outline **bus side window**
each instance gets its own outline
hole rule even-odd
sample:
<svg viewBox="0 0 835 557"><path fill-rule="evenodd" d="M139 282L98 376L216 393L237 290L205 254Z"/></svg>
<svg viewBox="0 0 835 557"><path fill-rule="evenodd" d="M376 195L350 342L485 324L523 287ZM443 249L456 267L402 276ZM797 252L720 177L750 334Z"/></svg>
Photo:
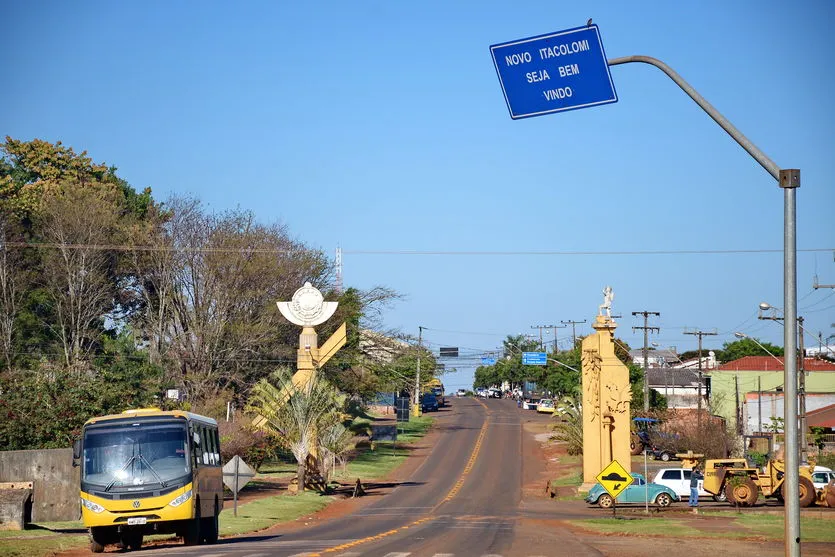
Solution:
<svg viewBox="0 0 835 557"><path fill-rule="evenodd" d="M199 466L202 462L202 457L204 449L204 444L199 426L195 424L192 429L194 438L192 442L194 458L194 462L195 466Z"/></svg>
<svg viewBox="0 0 835 557"><path fill-rule="evenodd" d="M221 465L220 443L219 436L219 432L217 429L213 429L212 433L214 440L216 462L217 465Z"/></svg>
<svg viewBox="0 0 835 557"><path fill-rule="evenodd" d="M203 464L210 465L211 447L205 426L201 425L200 427L201 437L201 442L203 445Z"/></svg>
<svg viewBox="0 0 835 557"><path fill-rule="evenodd" d="M207 450L209 453L209 462L212 466L217 465L216 456L216 446L214 434L214 430L209 426L205 431L206 432L207 446Z"/></svg>

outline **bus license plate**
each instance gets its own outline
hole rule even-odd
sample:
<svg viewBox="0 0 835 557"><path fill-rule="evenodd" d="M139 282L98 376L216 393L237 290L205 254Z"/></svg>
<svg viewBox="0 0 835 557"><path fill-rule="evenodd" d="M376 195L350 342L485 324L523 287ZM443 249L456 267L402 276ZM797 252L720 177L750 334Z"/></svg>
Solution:
<svg viewBox="0 0 835 557"><path fill-rule="evenodd" d="M130 525L143 525L147 523L147 518L145 517L134 517L132 518L128 518L127 522L129 526Z"/></svg>

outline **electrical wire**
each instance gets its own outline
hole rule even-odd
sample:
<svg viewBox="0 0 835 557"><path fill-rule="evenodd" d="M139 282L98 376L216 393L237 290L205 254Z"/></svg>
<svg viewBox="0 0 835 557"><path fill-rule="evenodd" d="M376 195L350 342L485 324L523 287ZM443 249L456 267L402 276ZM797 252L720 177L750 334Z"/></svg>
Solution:
<svg viewBox="0 0 835 557"><path fill-rule="evenodd" d="M552 250L535 251L513 250L508 251L474 250L368 250L364 249L352 250L342 249L343 255L428 255L459 256L561 256L650 255L726 255L782 253L783 249L696 250L635 250L613 251L574 251ZM241 252L252 253L290 254L306 251L297 249L291 250L247 247L239 248L214 248L202 247L196 248L118 244L92 244L41 242L25 242L9 241L0 246L10 248L46 248L79 249L109 251L141 251L162 252L167 251L205 253L237 253ZM835 248L798 248L797 253L811 253L831 251Z"/></svg>

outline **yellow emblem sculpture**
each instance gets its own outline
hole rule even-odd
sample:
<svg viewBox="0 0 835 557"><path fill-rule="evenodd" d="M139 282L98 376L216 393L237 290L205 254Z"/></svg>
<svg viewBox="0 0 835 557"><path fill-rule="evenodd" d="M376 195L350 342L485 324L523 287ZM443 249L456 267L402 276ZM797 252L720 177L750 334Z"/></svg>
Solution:
<svg viewBox="0 0 835 557"><path fill-rule="evenodd" d="M592 326L595 332L582 340L582 400L583 422L583 487L588 490L595 482L596 475L614 460L619 462L631 473L630 432L630 411L631 391L628 368L615 356L614 332L617 326L611 316L611 305L615 293L608 285L604 290L604 301L599 307L599 313Z"/></svg>

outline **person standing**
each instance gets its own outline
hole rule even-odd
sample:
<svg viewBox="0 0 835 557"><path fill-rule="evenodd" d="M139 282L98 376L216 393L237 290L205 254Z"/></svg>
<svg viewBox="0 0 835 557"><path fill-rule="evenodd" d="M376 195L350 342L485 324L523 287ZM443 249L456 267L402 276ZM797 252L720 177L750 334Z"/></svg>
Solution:
<svg viewBox="0 0 835 557"><path fill-rule="evenodd" d="M690 490L689 505L692 509L693 514L698 514L698 482L704 478L697 463L692 469L690 481Z"/></svg>

